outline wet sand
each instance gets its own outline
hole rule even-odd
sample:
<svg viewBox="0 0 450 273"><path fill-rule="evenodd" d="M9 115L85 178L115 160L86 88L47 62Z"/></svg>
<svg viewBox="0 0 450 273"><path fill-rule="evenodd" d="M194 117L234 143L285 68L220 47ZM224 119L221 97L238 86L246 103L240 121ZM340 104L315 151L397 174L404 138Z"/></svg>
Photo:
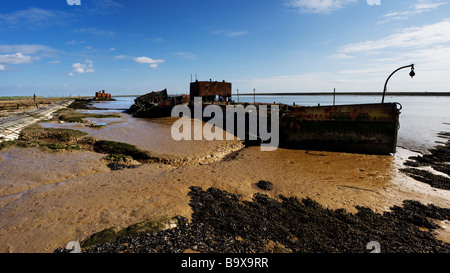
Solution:
<svg viewBox="0 0 450 273"><path fill-rule="evenodd" d="M207 160L212 157L220 157L231 151L228 149L232 146L232 150L238 150L244 147L239 140L227 141L207 141L203 140L187 141L183 140L177 141L173 140L171 136L171 129L172 125L178 118L169 117L165 118L146 119L142 118L132 118L130 114L120 113L122 119L114 118L105 118L87 119L88 123L92 122L97 123L106 123L106 127L99 129L91 128L84 123L42 123L43 128L68 128L83 131L97 139L122 142L128 143L136 146L140 149L148 151L158 157L178 159L189 161L203 159ZM97 110L82 111L82 112L93 113L111 113L111 111ZM220 129L223 134L225 140L228 133ZM193 138L193 129L192 131L192 140Z"/></svg>
<svg viewBox="0 0 450 273"><path fill-rule="evenodd" d="M190 218L192 211L189 205L189 186L198 186L205 189L213 187L241 195L246 200L251 200L255 193L263 193L275 199L280 195L302 198L309 197L324 206L332 209L343 208L351 212L356 212L355 206L366 206L380 213L395 205L401 205L404 200L414 200L450 209L450 192L432 187L411 178L399 171L406 159L416 153L400 148L395 156L383 156L282 149L271 152L262 152L258 146L243 148L241 141L173 141L170 135L170 130L175 118L151 119L136 119L122 113L122 119L99 119L94 121L108 123L104 128L94 129L78 123L44 123L44 127L69 128L87 132L95 138L129 143L162 156L188 159L193 164L175 165L154 163L141 165L137 168L111 171L102 158L106 155L83 151L68 151L48 152L30 148L8 148L0 151L0 252L52 252L59 247L64 247L69 241L82 240L94 233L114 226L121 228L149 219L167 219L178 215ZM437 223L446 228L438 229L438 239L450 242L450 226L448 222ZM255 184L261 180L271 181L273 188L270 192L259 189Z"/></svg>
<svg viewBox="0 0 450 273"><path fill-rule="evenodd" d="M91 152L70 151L48 152L43 152L37 148L31 148L23 149L14 147L1 152L0 155L0 196L4 197L29 190L43 185L55 183L77 177L82 177L87 175L109 171L102 159L104 155Z"/></svg>
<svg viewBox="0 0 450 273"><path fill-rule="evenodd" d="M258 147L249 147L239 152L233 157L226 160L205 165L189 165L176 167L160 164L143 165L136 169L130 169L92 173L53 183L46 182L39 186L0 198L1 203L0 216L0 252L51 252L58 247L63 247L70 241L84 239L94 233L113 226L122 228L147 219L157 219L179 215L189 218L192 212L190 207L188 194L190 186L199 186L205 189L214 187L242 195L244 199L251 200L253 194L261 192L275 198L279 195L294 196L301 198L308 197L329 208L343 208L355 213L355 206L366 206L380 212L386 210L393 205L400 205L403 200L410 199L449 208L450 192L443 190L434 189L427 185L416 181L397 171L399 162L396 157L279 149L273 152L261 152ZM272 182L274 186L273 191L264 191L254 186L260 179ZM44 176L48 171L40 167L28 178ZM88 163L93 158L80 158L79 164ZM449 240L448 234L442 232L442 239ZM12 150L1 151L2 156ZM36 152L25 148L24 152ZM65 169L68 174L71 169Z"/></svg>

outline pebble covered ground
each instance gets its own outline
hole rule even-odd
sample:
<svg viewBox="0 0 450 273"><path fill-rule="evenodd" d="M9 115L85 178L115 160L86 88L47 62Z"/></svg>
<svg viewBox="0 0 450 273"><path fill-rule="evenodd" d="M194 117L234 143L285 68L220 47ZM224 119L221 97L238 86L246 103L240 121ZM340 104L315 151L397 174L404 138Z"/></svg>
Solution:
<svg viewBox="0 0 450 273"><path fill-rule="evenodd" d="M410 157L408 161L404 164L409 167L400 170L417 180L428 184L433 187L446 190L450 190L450 140L446 140L448 141L442 145L439 145L428 151L431 153L423 155ZM428 170L417 169L421 167L430 167L434 170L445 175L436 174ZM445 139L450 139L450 133L442 132L438 135Z"/></svg>
<svg viewBox="0 0 450 273"><path fill-rule="evenodd" d="M404 201L402 206L393 206L390 211L379 214L366 207L357 207L358 212L354 215L342 209L333 210L325 208L310 198L300 200L294 197L279 196L279 201L261 193L255 194L253 201L244 201L237 195L214 188L204 190L199 187L191 187L190 195L193 212L191 222L183 217L174 217L177 222L176 227L154 232L148 232L130 236L122 236L113 241L101 243L83 248L82 252L93 253L180 253L185 252L218 253L361 253L367 252L367 244L372 241L379 242L382 253L450 253L450 244L437 240L434 231L439 227L434 221L438 220L445 221L450 220L450 209L442 208L432 205L425 205L415 201ZM63 248L57 248L54 253L68 252Z"/></svg>

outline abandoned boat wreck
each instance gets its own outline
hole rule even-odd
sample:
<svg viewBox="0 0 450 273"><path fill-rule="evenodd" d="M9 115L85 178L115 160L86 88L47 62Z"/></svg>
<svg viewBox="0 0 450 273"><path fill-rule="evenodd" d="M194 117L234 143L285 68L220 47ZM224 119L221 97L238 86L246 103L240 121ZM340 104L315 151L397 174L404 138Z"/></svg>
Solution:
<svg viewBox="0 0 450 273"><path fill-rule="evenodd" d="M190 94L174 97L168 97L166 89L158 92L152 92L136 98L135 104L127 111L137 117L156 117L171 116L171 110L175 105L184 104L192 108L194 97L201 97L203 103L202 108L212 104L220 106L225 113L227 105L240 105L244 106L253 105L257 107L261 105L275 105L279 105L279 146L286 148L374 154L392 154L396 152L397 136L401 106L397 103L358 104L348 105L320 106L311 106L289 105L276 103L272 104L260 103L236 103L231 96L231 83L211 81L197 81L190 84ZM245 120L246 130L248 130L248 120Z"/></svg>

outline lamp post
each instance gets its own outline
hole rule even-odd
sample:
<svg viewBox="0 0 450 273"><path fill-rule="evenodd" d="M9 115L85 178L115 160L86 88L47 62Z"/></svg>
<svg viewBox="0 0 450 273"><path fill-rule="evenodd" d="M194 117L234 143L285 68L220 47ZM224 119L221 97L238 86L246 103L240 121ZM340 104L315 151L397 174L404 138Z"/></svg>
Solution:
<svg viewBox="0 0 450 273"><path fill-rule="evenodd" d="M411 67L411 72L409 74L411 77L412 79L415 75L414 68L414 64L412 64L410 65L404 66L397 69L393 72L390 75L387 79L385 83L383 92L382 103L384 103L384 99L387 88L387 84L392 75L396 73L398 71L405 68Z"/></svg>

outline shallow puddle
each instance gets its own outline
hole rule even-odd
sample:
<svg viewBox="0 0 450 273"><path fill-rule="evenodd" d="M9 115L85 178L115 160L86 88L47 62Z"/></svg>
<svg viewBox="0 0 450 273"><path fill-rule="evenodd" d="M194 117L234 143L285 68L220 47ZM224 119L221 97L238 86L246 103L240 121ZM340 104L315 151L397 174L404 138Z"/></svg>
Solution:
<svg viewBox="0 0 450 273"><path fill-rule="evenodd" d="M99 128L93 128L83 123L40 123L45 128L68 128L82 131L97 139L115 141L127 143L134 145L143 150L148 151L157 156L164 157L192 159L196 159L214 156L220 150L226 149L230 146L241 146L240 141L234 140L230 141L214 140L210 141L204 140L183 140L177 141L172 138L171 132L172 126L178 119L170 117L164 118L147 119L143 118L135 118L125 113L121 113L122 118L101 118L95 119L91 118L87 119L95 123L105 122L106 126ZM107 113L102 110L87 110L96 114ZM226 140L228 133L217 127Z"/></svg>

